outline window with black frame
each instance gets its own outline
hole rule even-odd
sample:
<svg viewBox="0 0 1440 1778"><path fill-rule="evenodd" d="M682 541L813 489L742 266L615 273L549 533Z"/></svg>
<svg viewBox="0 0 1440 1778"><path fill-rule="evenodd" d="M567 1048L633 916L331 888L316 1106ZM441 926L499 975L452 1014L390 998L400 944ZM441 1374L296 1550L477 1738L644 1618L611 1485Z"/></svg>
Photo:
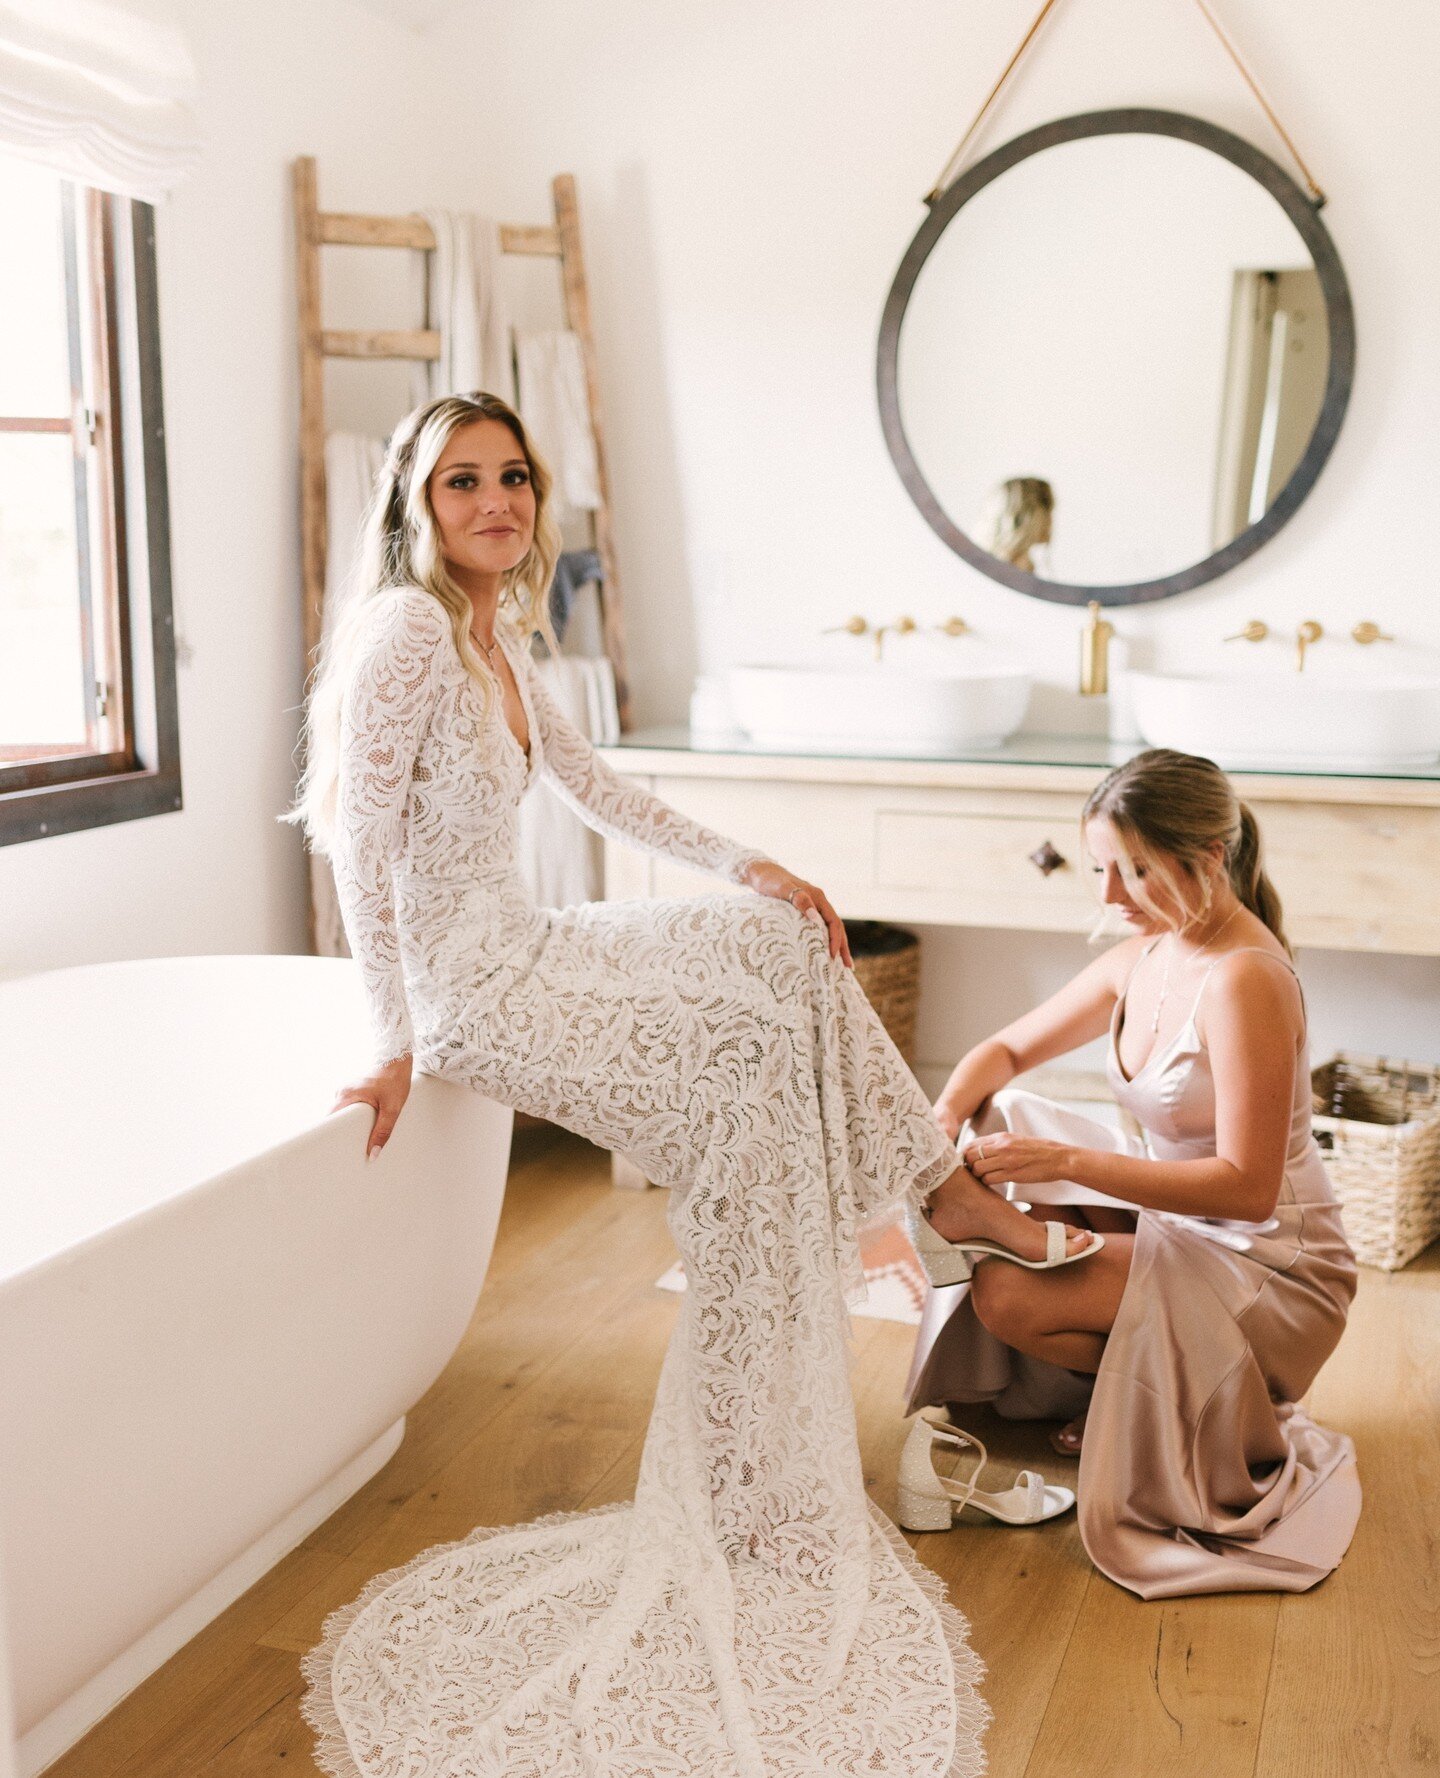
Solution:
<svg viewBox="0 0 1440 1778"><path fill-rule="evenodd" d="M181 802L152 207L66 178L46 165L0 154L0 421L0 843L13 843L178 809Z"/></svg>

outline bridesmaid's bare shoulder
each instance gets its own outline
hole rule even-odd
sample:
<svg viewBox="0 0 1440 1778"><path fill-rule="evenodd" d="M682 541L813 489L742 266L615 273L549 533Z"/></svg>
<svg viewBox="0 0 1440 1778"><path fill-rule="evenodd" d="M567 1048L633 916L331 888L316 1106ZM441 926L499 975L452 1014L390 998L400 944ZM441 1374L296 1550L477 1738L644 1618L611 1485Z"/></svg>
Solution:
<svg viewBox="0 0 1440 1778"><path fill-rule="evenodd" d="M1213 1018L1215 1007L1232 1009L1242 1020L1289 1031L1303 1025L1303 1003L1296 974L1283 946L1267 932L1248 943L1221 952L1215 962L1209 984L1198 1011L1202 1035L1207 1010Z"/></svg>

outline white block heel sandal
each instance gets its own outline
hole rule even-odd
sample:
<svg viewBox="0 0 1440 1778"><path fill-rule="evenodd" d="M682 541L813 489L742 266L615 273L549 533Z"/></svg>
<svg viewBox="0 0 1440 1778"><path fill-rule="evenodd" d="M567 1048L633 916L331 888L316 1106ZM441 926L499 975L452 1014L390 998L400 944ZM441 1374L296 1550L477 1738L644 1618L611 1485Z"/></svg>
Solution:
<svg viewBox="0 0 1440 1778"><path fill-rule="evenodd" d="M1093 1230L1088 1245L1073 1253L1066 1253L1066 1241L1072 1226L1056 1221L1046 1221L1046 1258L1042 1261L1027 1260L997 1242L979 1238L951 1243L937 1234L926 1216L912 1207L906 1215L908 1233L931 1286L941 1287L969 1281L977 1260L988 1258L1000 1259L1031 1270L1048 1270L1088 1258L1104 1246L1103 1236Z"/></svg>
<svg viewBox="0 0 1440 1778"><path fill-rule="evenodd" d="M917 1415L903 1449L899 1469L897 1521L903 1529L918 1532L948 1531L970 1507L1005 1523L1018 1526L1041 1523L1068 1511L1075 1503L1075 1494L1065 1487L1047 1484L1040 1473L1021 1470L1010 1488L1002 1492L982 1492L977 1485L988 1463L988 1453L979 1439L962 1431L937 1425ZM973 1450L978 1460L964 1482L941 1477L935 1472L932 1452L935 1444Z"/></svg>

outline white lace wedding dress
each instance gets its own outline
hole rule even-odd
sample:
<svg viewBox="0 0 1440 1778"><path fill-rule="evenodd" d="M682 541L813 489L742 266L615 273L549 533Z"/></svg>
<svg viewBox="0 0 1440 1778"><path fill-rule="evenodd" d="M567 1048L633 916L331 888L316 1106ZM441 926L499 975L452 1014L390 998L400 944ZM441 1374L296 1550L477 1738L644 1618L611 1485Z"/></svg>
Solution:
<svg viewBox="0 0 1440 1778"><path fill-rule="evenodd" d="M671 1191L667 1216L690 1280L663 1369L634 1504L475 1533L375 1579L357 1602L335 1614L305 1664L320 1767L343 1778L960 1778L983 1771L984 1708L963 1620L864 1491L849 1384L847 1303L864 1291L856 1228L903 1194L928 1190L953 1163L953 1151L849 971L829 957L822 927L775 899L733 894L537 910L515 874L516 807L542 773L600 831L735 881L753 857L614 775L552 705L519 644L505 642L529 718L529 758L463 668L439 602L413 587L380 597L345 704L335 869L348 936L368 988L377 1062L413 1049L415 1065L624 1151Z"/></svg>

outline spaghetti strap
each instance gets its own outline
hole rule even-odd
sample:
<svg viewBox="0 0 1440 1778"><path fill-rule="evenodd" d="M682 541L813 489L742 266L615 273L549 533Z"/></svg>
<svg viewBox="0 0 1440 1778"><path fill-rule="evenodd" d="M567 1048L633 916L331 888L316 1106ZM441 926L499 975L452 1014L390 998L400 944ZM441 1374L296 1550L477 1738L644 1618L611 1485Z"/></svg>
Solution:
<svg viewBox="0 0 1440 1778"><path fill-rule="evenodd" d="M1201 981L1189 1017L1194 1020L1206 988L1216 968L1229 957L1240 954L1253 953L1266 957L1286 968L1294 978L1302 1001L1302 1010L1308 1026L1308 1010L1306 1006L1303 985L1292 962L1265 947L1257 946L1241 946L1222 953L1214 959Z"/></svg>

